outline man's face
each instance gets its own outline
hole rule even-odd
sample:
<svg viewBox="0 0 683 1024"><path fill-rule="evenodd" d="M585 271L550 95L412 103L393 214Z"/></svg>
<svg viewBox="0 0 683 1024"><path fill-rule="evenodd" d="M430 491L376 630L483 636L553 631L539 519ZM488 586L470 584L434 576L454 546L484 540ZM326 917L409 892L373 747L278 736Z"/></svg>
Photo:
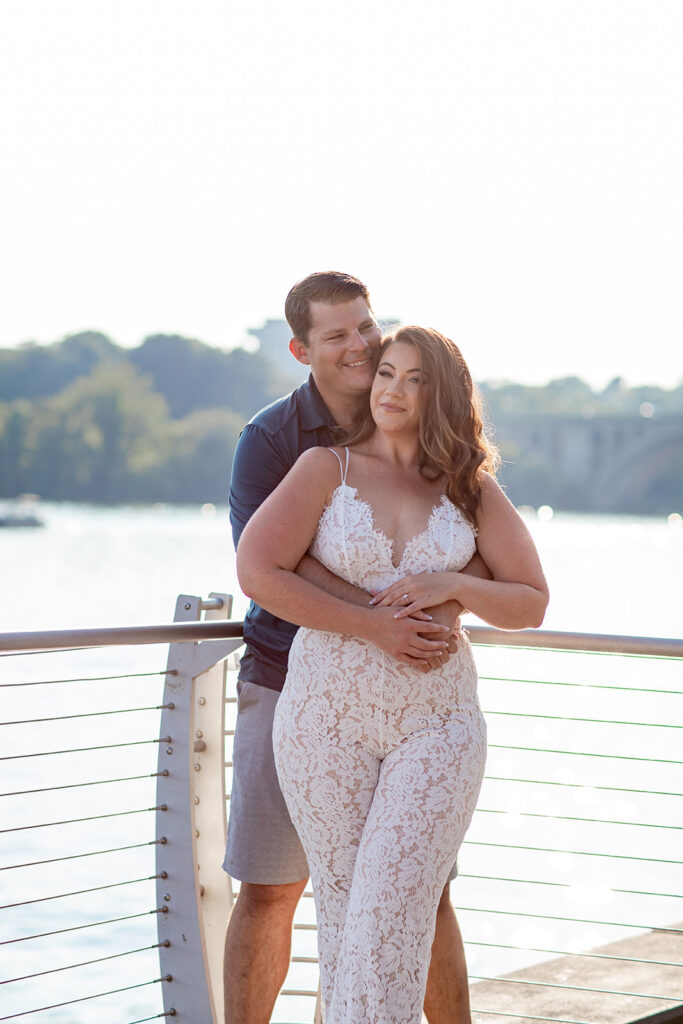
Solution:
<svg viewBox="0 0 683 1024"><path fill-rule="evenodd" d="M323 398L327 396L340 398L357 396L369 390L373 379L373 354L380 342L381 332L364 299L360 296L350 301L333 305L320 302L310 302L311 322L307 347L298 339L292 339L290 349L299 361L310 366L315 380Z"/></svg>

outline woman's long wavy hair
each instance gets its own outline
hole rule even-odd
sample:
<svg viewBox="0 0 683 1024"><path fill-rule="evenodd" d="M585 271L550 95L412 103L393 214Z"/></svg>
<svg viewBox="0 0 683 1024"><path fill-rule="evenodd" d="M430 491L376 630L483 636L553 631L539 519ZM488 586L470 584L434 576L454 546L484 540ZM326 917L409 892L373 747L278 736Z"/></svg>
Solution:
<svg viewBox="0 0 683 1024"><path fill-rule="evenodd" d="M434 480L444 475L446 482L445 493L471 523L475 523L481 490L481 474L485 471L494 475L500 463L499 451L487 435L483 419L481 398L459 348L449 339L433 329L414 326L400 326L384 337L376 358L376 367L380 363L386 348L393 343L410 344L416 348L421 358L420 408L419 440L420 444L419 471L426 479ZM368 406L360 423L347 443L358 443L368 438L376 428Z"/></svg>

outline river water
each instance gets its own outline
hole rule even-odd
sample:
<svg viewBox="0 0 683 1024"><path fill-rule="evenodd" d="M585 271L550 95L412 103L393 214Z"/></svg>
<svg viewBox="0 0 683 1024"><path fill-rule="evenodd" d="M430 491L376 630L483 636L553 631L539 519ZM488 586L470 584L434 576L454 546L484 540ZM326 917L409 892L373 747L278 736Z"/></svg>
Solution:
<svg viewBox="0 0 683 1024"><path fill-rule="evenodd" d="M49 503L44 508L45 530L0 530L0 631L162 623L171 621L177 594L234 593L234 618L241 618L247 605L237 588L226 509L163 506L104 508ZM549 514L540 517L530 510L524 515L540 552L552 592L546 628L597 633L682 637L683 530L679 519ZM134 674L163 670L165 651L151 647L129 651L110 650L0 659L0 684L120 672L134 677L103 685L0 689L4 721L43 717L86 709L155 705L160 697L160 678L140 679ZM44 970L47 964L87 960L154 942L154 919L124 922L112 928L5 946L6 975L13 977ZM7 1013L131 985L156 977L155 953L148 953L146 974L124 958L95 967L77 992L69 988L68 972L0 988L0 1008ZM513 812L528 799L521 790L505 794L506 821L484 813L470 830L477 843L462 852L461 870L465 876L454 887L454 901L463 907L482 896L502 907L507 897L491 882L476 882L476 875L501 873L500 860L492 862L487 840L519 836L520 821ZM161 1011L157 985L89 1003L54 1010L39 1019L62 1024L124 1024ZM0 872L0 904L41 898L50 873L49 890L68 892L87 887L94 858L71 865ZM91 849L90 825L24 831L9 838L1 864L28 863L66 852L76 843ZM615 878L600 879L599 864L565 857L561 865L574 883L567 906L583 908L585 918L607 913L619 921L620 905L609 905L605 893ZM85 746L75 724L64 722L56 733L46 722L2 730L5 756L68 745ZM502 939L464 910L460 920L466 935L481 942L514 940L538 946L563 948L570 939L540 922L518 920ZM65 922L68 900L53 904L33 903L6 911L2 938L44 934ZM57 769L58 757L1 762L1 793L40 787ZM669 822L669 811L653 796L644 804L612 799L606 804L583 792L595 817ZM3 799L6 818L21 826L69 817L68 806L57 793L39 808L27 797ZM645 683L638 663L616 670L607 662L600 679L681 691L681 666L670 664L664 676L647 675ZM492 651L484 699L527 712L537 707L538 694L517 683L505 698ZM670 868L639 866L638 873L616 880L621 887L682 891ZM102 918L135 912L135 886L91 898L88 907ZM516 967L482 944L468 948L468 961L474 974L496 973ZM639 732L640 753L675 758L678 747L664 729ZM150 851L112 866L111 880L152 874ZM610 725L596 726L578 741L605 750L622 751ZM676 918L671 904L649 899L639 907L643 922L666 923ZM112 755L89 754L74 769L85 777L106 777ZM118 788L121 805L153 805L153 785L136 783L137 789ZM125 753L125 774L155 770L147 748ZM600 781L630 786L628 763L604 763ZM157 712L142 712L133 728L133 737L153 736ZM599 694L580 712L588 718L616 717ZM504 776L512 768L504 752L493 750L489 758L489 774ZM493 716L489 719L489 739L506 742L513 726ZM612 933L583 929L580 949L611 940ZM556 791L541 787L533 809L547 813ZM683 782L652 775L646 787L682 790ZM570 849L590 841L575 828L557 840ZM97 830L102 842L116 845L119 833L104 822ZM530 892L525 910L543 911L545 892ZM533 745L548 746L547 735L525 721ZM653 720L656 711L644 705L628 713L639 721ZM539 860L534 877L555 877L547 856ZM657 708L663 722L677 720L674 702ZM282 1005L274 1019L295 1020L298 1007ZM508 874L526 870L512 855L503 867ZM627 838L641 856L648 852L636 834ZM497 784L491 784L480 805L492 804ZM518 680L539 669L517 664ZM552 762L536 762L528 770L554 770ZM577 713L563 693L563 714ZM88 727L95 742L101 718ZM562 732L556 727L552 743L562 745ZM583 768L571 777L584 784Z"/></svg>
<svg viewBox="0 0 683 1024"><path fill-rule="evenodd" d="M178 592L206 595L211 590L235 593L235 615L243 615L246 605L238 590L234 572L234 557L225 509L162 506L106 508L62 504L44 506L45 530L0 530L0 625L3 631L131 624L170 621ZM529 513L525 517L539 549L550 585L551 599L544 626L552 629L680 637L683 627L681 584L683 577L683 531L679 519L602 516L557 513L548 521Z"/></svg>

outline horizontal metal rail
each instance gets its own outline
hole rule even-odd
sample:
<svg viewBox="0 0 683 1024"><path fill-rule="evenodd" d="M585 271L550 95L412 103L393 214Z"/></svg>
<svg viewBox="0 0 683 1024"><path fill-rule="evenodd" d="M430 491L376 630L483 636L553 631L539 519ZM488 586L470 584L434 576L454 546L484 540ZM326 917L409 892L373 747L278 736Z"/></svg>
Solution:
<svg viewBox="0 0 683 1024"><path fill-rule="evenodd" d="M191 641L237 638L242 637L243 623L239 621L212 620L181 622L157 625L0 633L0 652L11 652L72 649L102 646L164 644ZM639 637L544 630L523 630L513 632L481 626L467 626L466 631L474 644L584 652L640 655L671 658L683 658L683 640L669 638Z"/></svg>
<svg viewBox="0 0 683 1024"><path fill-rule="evenodd" d="M181 622L160 625L96 628L23 632L0 634L0 651L9 652L73 649L106 646L125 646L162 644L217 639L238 638L242 636L243 623L236 621L213 620Z"/></svg>

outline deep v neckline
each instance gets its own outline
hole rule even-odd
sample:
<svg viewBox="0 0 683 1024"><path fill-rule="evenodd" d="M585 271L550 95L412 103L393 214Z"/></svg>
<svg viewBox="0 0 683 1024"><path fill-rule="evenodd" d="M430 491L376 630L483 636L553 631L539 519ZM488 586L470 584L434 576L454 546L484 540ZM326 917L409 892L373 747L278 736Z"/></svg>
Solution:
<svg viewBox="0 0 683 1024"><path fill-rule="evenodd" d="M428 517L425 527L406 541L397 564L394 560L395 549L395 541L387 535L385 531L377 525L374 508L368 500L360 496L357 488L342 481L335 490L335 492L345 489L353 493L353 500L366 510L372 532L384 543L389 562L393 570L400 570L407 552L413 546L430 531L433 521L441 509L446 507L449 502L447 495L442 494L439 502L433 505Z"/></svg>

